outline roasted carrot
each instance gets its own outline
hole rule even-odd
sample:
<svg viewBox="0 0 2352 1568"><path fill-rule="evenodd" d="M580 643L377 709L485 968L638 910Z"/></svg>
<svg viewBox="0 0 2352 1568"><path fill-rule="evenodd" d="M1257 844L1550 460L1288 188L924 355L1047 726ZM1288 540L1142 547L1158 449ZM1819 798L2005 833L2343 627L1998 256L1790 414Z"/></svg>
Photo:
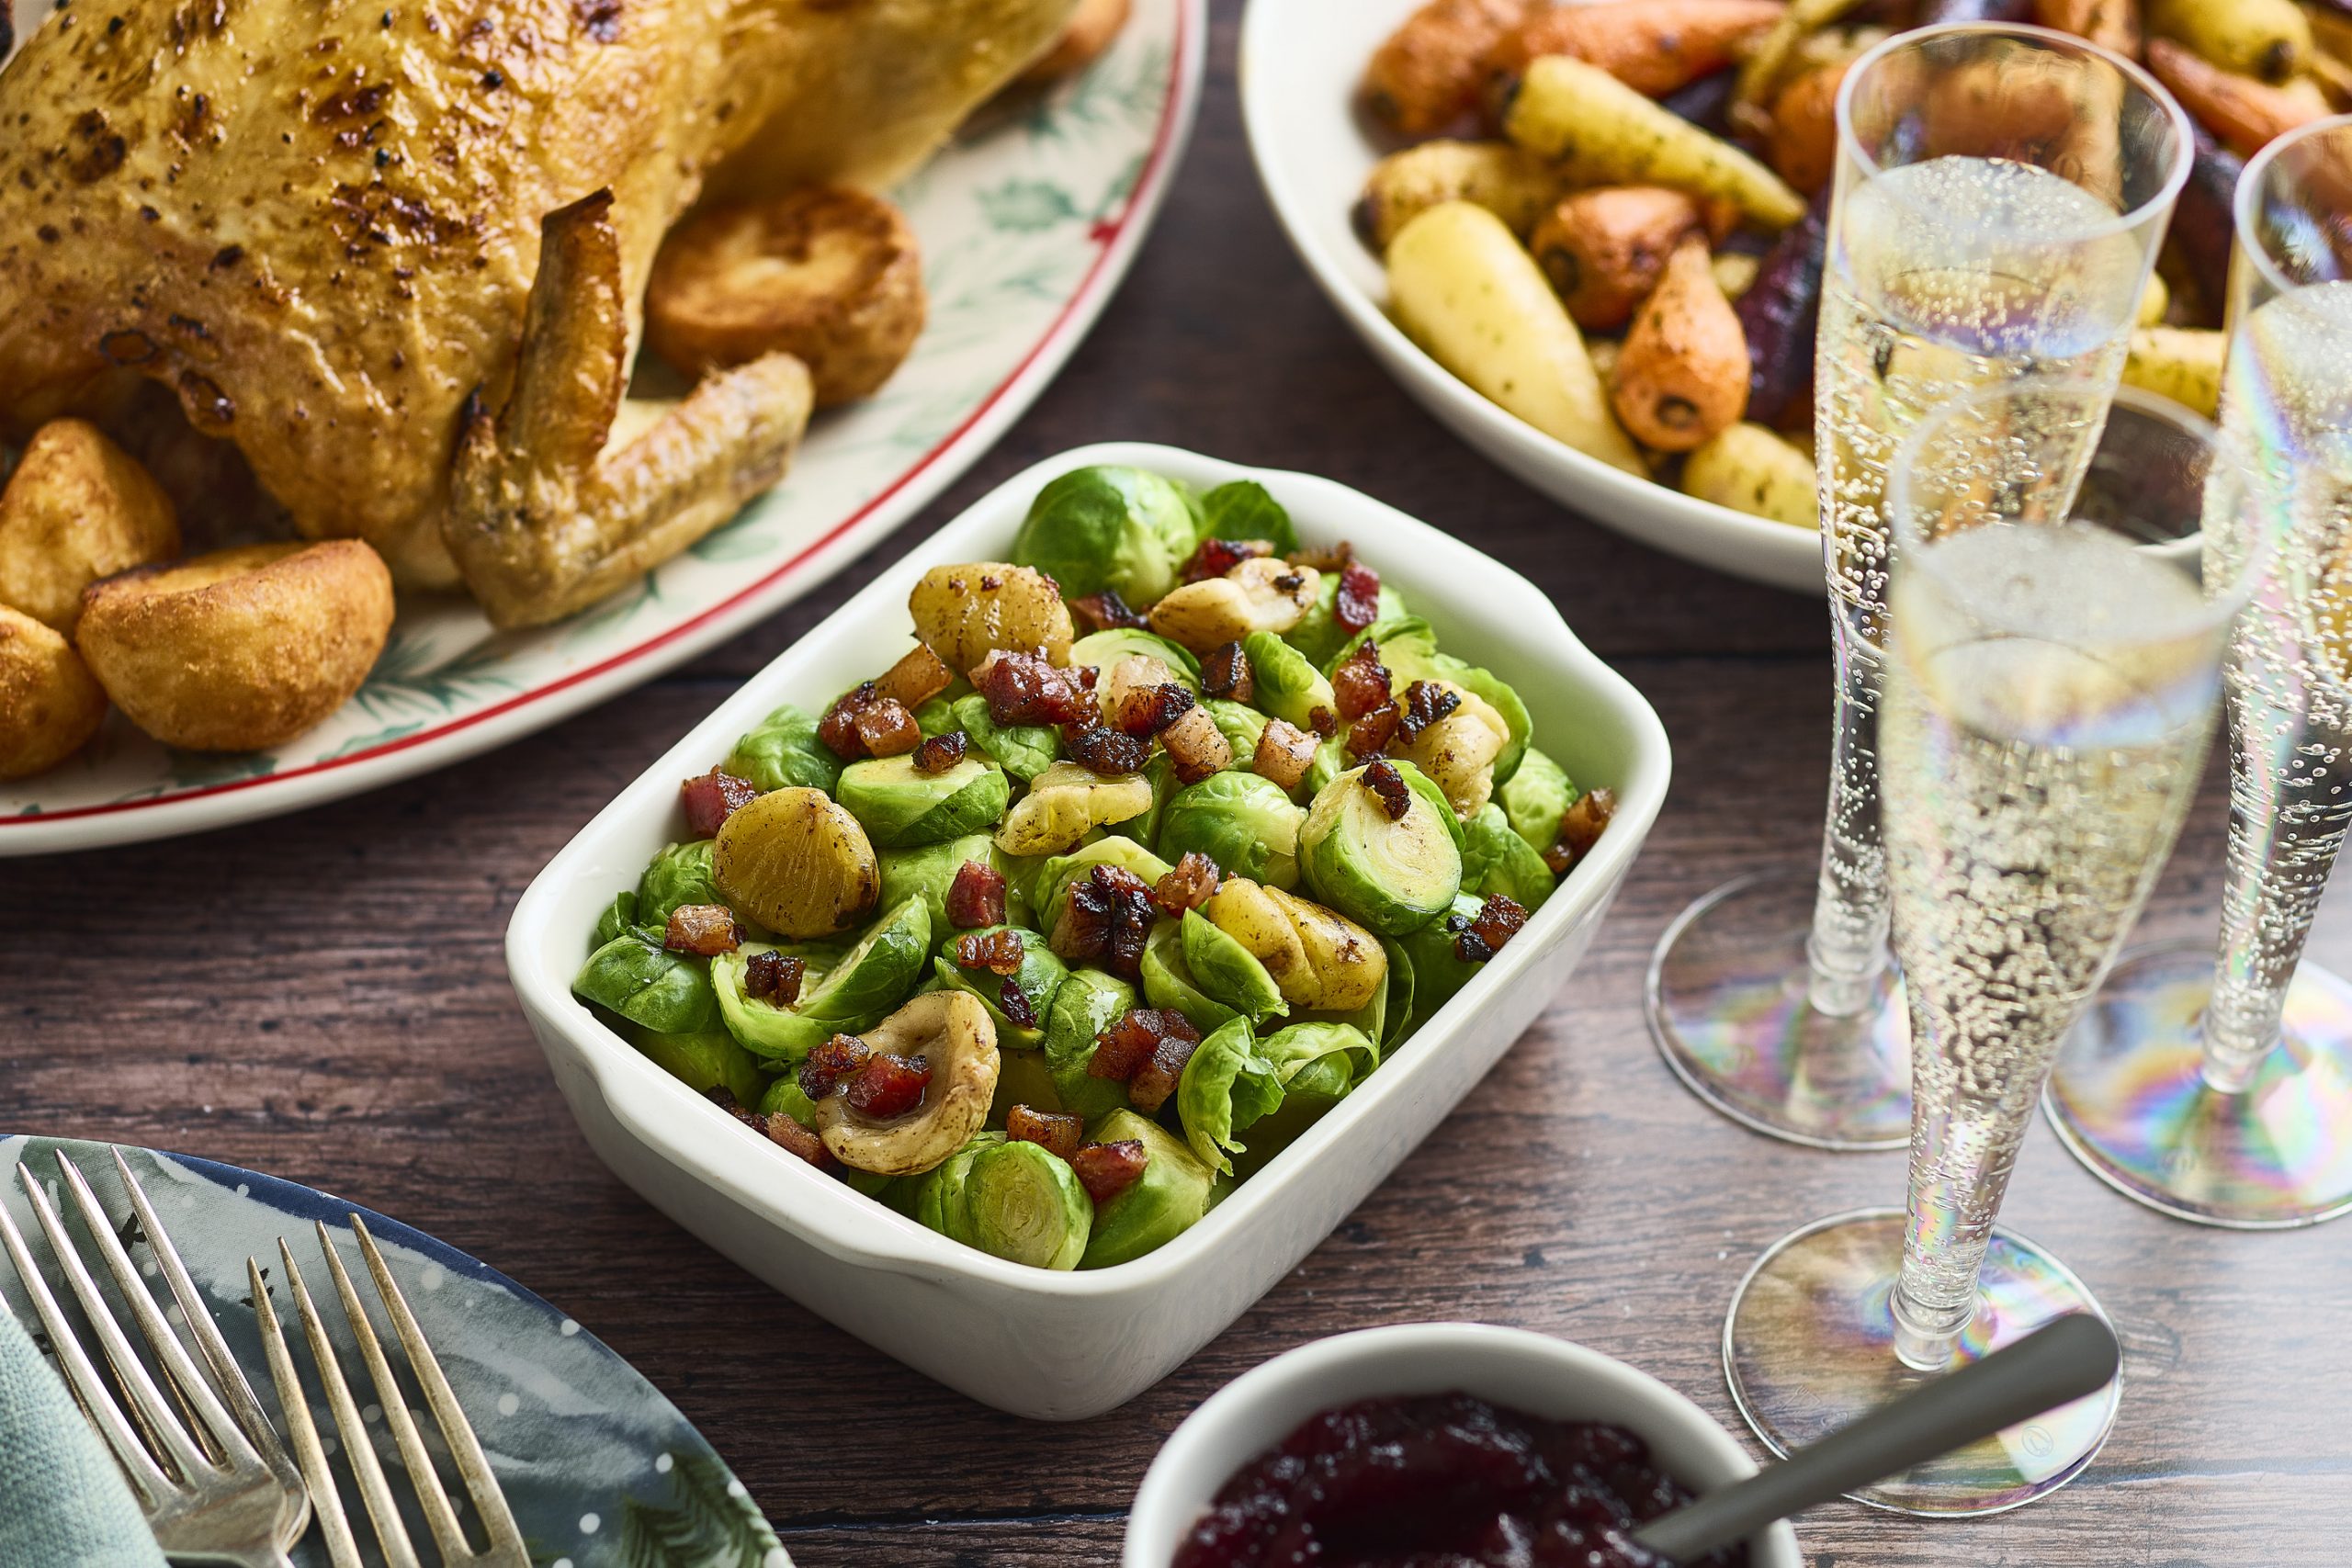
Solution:
<svg viewBox="0 0 2352 1568"><path fill-rule="evenodd" d="M1373 116L1400 134L1419 138L1441 133L1475 107L1487 78L1486 61L1497 43L1527 16L1530 0L1429 0L1385 40L1367 66L1363 85L1364 104Z"/></svg>
<svg viewBox="0 0 2352 1568"><path fill-rule="evenodd" d="M2138 0L2036 0L2032 19L2042 26L2067 32L2128 58L2137 58L2141 53L2143 34Z"/></svg>
<svg viewBox="0 0 2352 1568"><path fill-rule="evenodd" d="M2248 76L2222 70L2177 42L2162 38L2148 40L2147 60L2151 72L2178 97L2183 107L2232 151L2248 157L2280 134L2329 114L2329 107L2314 84L2302 77L2285 86L2275 86Z"/></svg>
<svg viewBox="0 0 2352 1568"><path fill-rule="evenodd" d="M1850 66L1851 61L1813 68L1791 81L1776 96L1770 111L1772 126L1768 147L1770 163L1792 187L1808 196L1826 186L1834 171L1836 150L1835 105L1838 88Z"/></svg>
<svg viewBox="0 0 2352 1568"><path fill-rule="evenodd" d="M1738 317L1714 280L1704 237L1693 235L1677 246L1657 288L1636 315L1616 365L1611 389L1612 404L1626 430L1643 444L1663 451L1690 451L1742 418L1747 404L1750 369L1749 354Z"/></svg>
<svg viewBox="0 0 2352 1568"><path fill-rule="evenodd" d="M1701 205L1686 193L1661 186L1601 187L1576 193L1559 200L1535 229L1530 247L1577 325L1589 331L1614 332L1629 321L1636 306L1654 290L1679 243L1702 226Z"/></svg>
<svg viewBox="0 0 2352 1568"><path fill-rule="evenodd" d="M1491 58L1492 69L1499 74L1517 75L1530 60L1542 54L1567 54L1594 64L1648 96L1661 97L1734 63L1739 46L1776 24L1787 9L1781 0L1605 0L1599 5L1562 6L1538 12L1498 42Z"/></svg>

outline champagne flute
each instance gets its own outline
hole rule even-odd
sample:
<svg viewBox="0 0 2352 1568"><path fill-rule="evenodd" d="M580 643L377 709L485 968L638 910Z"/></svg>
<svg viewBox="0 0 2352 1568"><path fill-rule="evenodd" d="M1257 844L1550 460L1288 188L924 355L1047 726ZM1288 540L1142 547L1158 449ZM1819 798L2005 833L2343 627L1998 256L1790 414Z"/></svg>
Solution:
<svg viewBox="0 0 2352 1568"><path fill-rule="evenodd" d="M2301 959L2315 912L2352 820L2352 116L2317 122L2274 141L2247 164L2239 184L2222 423L2253 461L2260 500L2278 540L2271 571L2241 626L2227 671L2233 788L2218 961L2205 943L2173 943L2126 957L2063 1051L2045 1103L2063 1141L2097 1174L2131 1197L2180 1218L2240 1228L2303 1226L2352 1211L2352 983Z"/></svg>
<svg viewBox="0 0 2352 1568"><path fill-rule="evenodd" d="M1669 1065L1709 1104L1756 1130L1832 1150L1899 1148L1908 1135L1908 1022L1886 949L1888 891L1879 828L1878 711L1883 674L1889 535L1883 496L1889 457L1917 420L1961 393L2036 373L2069 371L2112 389L2171 207L2189 171L2192 145L2187 116L2139 67L2069 36L2033 28L1967 24L1903 33L1861 56L1847 74L1837 105L1838 141L1815 380L1821 523L1838 675L1826 836L1818 877L1768 873L1703 896L1669 927L1650 964L1646 1000L1652 1032ZM2075 447L2086 453L2104 410L2086 404Z"/></svg>
<svg viewBox="0 0 2352 1568"><path fill-rule="evenodd" d="M1844 1213L1812 1224L1770 1248L1741 1284L1724 1329L1725 1371L1736 1401L1760 1438L1783 1455L1896 1396L1926 1372L1981 1358L2065 1312L2099 1313L2089 1290L2046 1250L1994 1223L2055 1050L2113 960L2175 840L2215 728L2222 654L2268 537L2241 468L2213 427L2176 403L2079 378L2036 378L1975 392L1919 423L1894 458L1887 488L1894 536L1882 760L1894 948L1903 964L1913 1023L1913 1117L1907 1208ZM1854 1495L1862 1502L1929 1516L1998 1512L2061 1486L2091 1460L2112 1422L2120 1390L2104 1391ZM2080 431L2105 423L2086 464Z"/></svg>

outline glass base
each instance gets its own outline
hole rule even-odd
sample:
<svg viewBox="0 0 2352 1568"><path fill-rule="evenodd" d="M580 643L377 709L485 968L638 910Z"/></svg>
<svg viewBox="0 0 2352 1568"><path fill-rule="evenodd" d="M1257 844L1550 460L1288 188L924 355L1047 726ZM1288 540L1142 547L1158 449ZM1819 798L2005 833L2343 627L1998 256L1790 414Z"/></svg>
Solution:
<svg viewBox="0 0 2352 1568"><path fill-rule="evenodd" d="M2352 1213L2352 984L2310 964L2301 964L2286 998L2283 1043L2265 1058L2245 1092L2229 1095L2211 1089L2202 1077L2201 1015L2211 995L2215 959L2210 944L2182 942L2127 953L2065 1042L2044 1095L2046 1114L2068 1148L2098 1176L2131 1198L2175 1217L2234 1229L2295 1228Z"/></svg>
<svg viewBox="0 0 2352 1568"><path fill-rule="evenodd" d="M1936 1375L1913 1371L1896 1359L1890 1302L1907 1224L1903 1210L1857 1211L1819 1221L1776 1244L1752 1268L1735 1296L1724 1331L1724 1360L1731 1394L1758 1437L1781 1457L1852 1422ZM1923 1516L1971 1516L1999 1512L2023 1505L2064 1484L2090 1462L2112 1427L2120 1398L2120 1380L2096 1393L1848 1495L1869 1506ZM2064 1313L2105 1314L2079 1280L2032 1243L1997 1226L1980 1279L1978 1314L1960 1339L1954 1367L1980 1359Z"/></svg>
<svg viewBox="0 0 2352 1568"><path fill-rule="evenodd" d="M1758 1133L1839 1152L1906 1148L1909 1141L1909 1021L1899 977L1891 964L1876 982L1868 1005L1850 1017L1821 1013L1809 1000L1810 965L1805 953L1817 883L1810 874L1774 871L1738 879L1700 898L1668 927L1653 956L1646 982L1646 1011L1653 1037L1669 1066L1704 1102Z"/></svg>

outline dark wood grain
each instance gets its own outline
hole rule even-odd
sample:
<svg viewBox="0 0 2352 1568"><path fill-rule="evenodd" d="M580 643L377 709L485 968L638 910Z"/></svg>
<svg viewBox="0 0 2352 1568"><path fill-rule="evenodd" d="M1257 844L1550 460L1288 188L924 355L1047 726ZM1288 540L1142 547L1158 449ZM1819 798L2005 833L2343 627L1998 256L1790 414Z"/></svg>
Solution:
<svg viewBox="0 0 2352 1568"><path fill-rule="evenodd" d="M1158 1443L1207 1393L1272 1354L1337 1330L1414 1318L1474 1317L1569 1336L1655 1372L1737 1428L1716 1364L1721 1316L1737 1278L1761 1247L1816 1214L1901 1199L1900 1156L1826 1156L1751 1136L1702 1109L1659 1064L1639 1017L1641 971L1660 929L1690 897L1740 870L1806 863L1817 845L1828 701L1821 605L1705 574L1570 517L1488 468L1395 392L1312 291L1264 211L1239 141L1231 87L1233 5L1221 0L1202 130L1154 240L1093 338L1003 446L910 526L826 589L671 678L492 756L351 802L182 841L0 866L0 1124L196 1151L332 1189L440 1235L554 1299L664 1389L735 1465L806 1568L1114 1562L1123 1510ZM1445 525L1532 575L1655 702L1679 748L1675 793L1611 921L1554 1008L1431 1139L1294 1274L1188 1365L1120 1414L1072 1427L1020 1423L948 1393L771 1292L667 1223L602 1169L571 1126L506 986L499 942L521 887L613 791L873 571L1005 474L1057 449L1105 437L1147 437L1335 476ZM1840 1506L1807 1522L1803 1537L1815 1563L2065 1565L2344 1564L2352 1530L2352 1227L2247 1237L2171 1224L2109 1195L2036 1128L2005 1216L2055 1248L2097 1289L2124 1331L2129 1358L2123 1413L2106 1454L2075 1485L2025 1511L1973 1524L1925 1524ZM2211 785L2149 919L2162 934L2206 933L2212 925L2222 807ZM2314 954L2352 964L2352 928L2331 908Z"/></svg>

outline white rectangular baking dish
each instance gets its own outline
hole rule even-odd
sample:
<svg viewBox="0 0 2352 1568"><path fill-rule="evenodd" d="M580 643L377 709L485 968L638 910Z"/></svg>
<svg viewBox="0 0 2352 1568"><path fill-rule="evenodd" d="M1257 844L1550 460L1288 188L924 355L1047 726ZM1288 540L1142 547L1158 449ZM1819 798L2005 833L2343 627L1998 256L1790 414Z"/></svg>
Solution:
<svg viewBox="0 0 2352 1568"><path fill-rule="evenodd" d="M617 1175L681 1224L795 1300L926 1374L991 1405L1036 1419L1084 1418L1121 1404L1175 1368L1273 1285L1403 1160L1542 1011L1583 954L1662 805L1670 771L1668 741L1657 717L1633 687L1586 650L1533 584L1476 550L1356 491L1314 476L1254 469L1155 445L1114 444L1062 453L1012 479L909 554L753 678L623 792L560 852L526 891L508 929L507 955L513 982L556 1078L590 1144ZM1147 1257L1102 1271L1051 1272L1000 1260L929 1231L741 1130L720 1111L605 1029L569 991L599 913L662 845L685 836L676 786L724 757L735 739L782 701L814 709L889 663L910 634L907 592L925 570L941 563L1004 558L1032 499L1050 478L1089 463L1132 463L1205 488L1238 478L1258 479L1288 508L1307 544L1350 540L1437 630L1441 647L1487 666L1517 687L1533 715L1536 739L1581 784L1614 787L1620 803L1610 830L1515 939L1364 1084L1188 1232Z"/></svg>

